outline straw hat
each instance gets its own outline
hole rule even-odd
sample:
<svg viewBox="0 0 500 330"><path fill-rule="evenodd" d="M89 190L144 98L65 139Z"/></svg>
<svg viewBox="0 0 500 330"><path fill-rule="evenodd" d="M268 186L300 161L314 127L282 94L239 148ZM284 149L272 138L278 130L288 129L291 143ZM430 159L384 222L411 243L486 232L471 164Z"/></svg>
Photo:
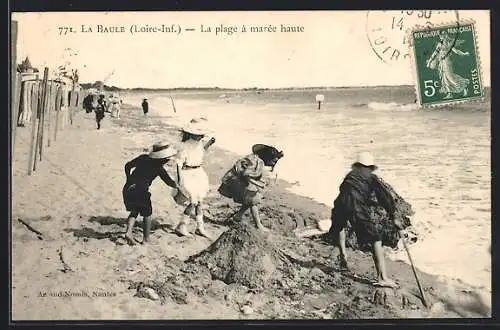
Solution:
<svg viewBox="0 0 500 330"><path fill-rule="evenodd" d="M357 163L367 167L371 167L375 169L378 167L375 164L374 158L372 154L368 152L362 152L357 155L356 162L354 163Z"/></svg>
<svg viewBox="0 0 500 330"><path fill-rule="evenodd" d="M156 143L152 146L152 150L149 154L149 157L153 159L164 159L169 158L173 156L178 152L176 148L165 142L158 142L160 143Z"/></svg>
<svg viewBox="0 0 500 330"><path fill-rule="evenodd" d="M208 131L207 129L201 122L197 121L198 122L191 122L186 125L182 128L182 131L188 133L195 135L206 135Z"/></svg>

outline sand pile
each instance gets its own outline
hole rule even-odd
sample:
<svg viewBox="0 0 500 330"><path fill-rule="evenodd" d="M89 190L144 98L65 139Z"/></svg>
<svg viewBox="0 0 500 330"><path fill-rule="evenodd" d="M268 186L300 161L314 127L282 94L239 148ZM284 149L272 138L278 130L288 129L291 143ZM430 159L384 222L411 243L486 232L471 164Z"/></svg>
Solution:
<svg viewBox="0 0 500 330"><path fill-rule="evenodd" d="M262 204L258 206L262 223L265 227L270 229L273 233L285 236L294 236L294 230L298 228L303 228L307 226L315 225L321 219L318 215L318 212L313 212L305 211L307 205L298 208L294 208L269 194L264 197ZM239 210L239 205L231 202L223 202L213 197L206 200L209 207L207 214L210 218L210 222L232 227L236 224L236 220L230 217ZM250 211L247 211L242 220L253 222ZM298 204L303 203L302 199ZM309 202L306 198L301 198L305 200ZM326 214L329 212L322 212Z"/></svg>
<svg viewBox="0 0 500 330"><path fill-rule="evenodd" d="M247 222L243 222L236 225L224 233L209 247L200 253L189 258L187 263L195 264L206 267L214 279L220 280L227 284L236 283L252 288L258 289L270 285L275 280L281 277L279 272L288 265L288 261L275 245L269 238L275 236L263 233Z"/></svg>
<svg viewBox="0 0 500 330"><path fill-rule="evenodd" d="M376 222L378 227L382 230L383 242L384 245L392 248L396 248L399 241L399 233L397 229L389 218L387 213L383 207L378 204L374 193L372 197L373 206L371 208L371 218ZM382 183L388 190L394 198L396 205L396 211L395 215L402 223L405 230L409 232L412 238L411 242L415 242L417 238L417 233L412 228L410 217L415 213L410 203L409 203L395 191L393 187L386 182L379 178ZM360 245L349 222L346 229L346 246L364 251L368 251L372 248L366 244ZM324 235L327 241L333 241L332 232L328 235Z"/></svg>

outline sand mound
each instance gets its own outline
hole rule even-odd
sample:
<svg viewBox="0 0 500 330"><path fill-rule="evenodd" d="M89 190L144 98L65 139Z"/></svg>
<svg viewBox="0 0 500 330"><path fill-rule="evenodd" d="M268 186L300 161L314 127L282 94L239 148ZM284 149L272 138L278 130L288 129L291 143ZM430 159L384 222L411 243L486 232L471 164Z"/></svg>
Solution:
<svg viewBox="0 0 500 330"><path fill-rule="evenodd" d="M227 284L236 283L241 284L250 288L261 288L273 282L273 280L279 278L279 270L287 265L287 260L275 245L268 238L272 235L262 233L252 225L243 222L235 226L224 233L209 247L200 253L189 258L187 262L206 267L214 279L221 280Z"/></svg>
<svg viewBox="0 0 500 330"><path fill-rule="evenodd" d="M262 223L265 227L270 229L274 233L286 236L294 236L294 230L300 228L316 224L321 218L318 213L306 211L308 204L297 208L290 207L294 203L286 204L282 201L274 198L270 194L264 197L263 203L259 207L259 211ZM206 200L210 208L207 212L211 222L228 226L234 226L235 222L231 217L239 209L239 205L228 202L221 202L215 198L209 199ZM242 219L254 222L248 210Z"/></svg>

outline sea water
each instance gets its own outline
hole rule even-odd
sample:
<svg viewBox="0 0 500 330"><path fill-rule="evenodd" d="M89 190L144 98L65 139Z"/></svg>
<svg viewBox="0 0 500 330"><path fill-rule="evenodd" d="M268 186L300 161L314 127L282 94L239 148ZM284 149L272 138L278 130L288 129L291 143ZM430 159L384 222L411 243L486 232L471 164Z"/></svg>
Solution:
<svg viewBox="0 0 500 330"><path fill-rule="evenodd" d="M491 240L490 102L421 111L414 103L414 93L411 87L392 87L388 88L344 88L325 90L223 92L197 93L149 93L150 115L163 116L166 123L180 126L193 117L206 117L220 147L242 155L249 153L254 143L268 143L276 146L286 154L277 167L280 178L292 183L292 192L309 197L330 206L338 193L338 187L360 150L373 152L379 168L378 174L391 184L399 194L412 204L416 212L412 221L421 239L410 249L416 266L426 272L445 276L450 279L459 279L469 284L491 290L491 257L489 251ZM131 93L126 97L125 102L139 105L143 96ZM407 261L407 255L403 251L392 253L391 258ZM317 93L326 95L319 111L314 98ZM174 113L170 96L174 99L177 112Z"/></svg>

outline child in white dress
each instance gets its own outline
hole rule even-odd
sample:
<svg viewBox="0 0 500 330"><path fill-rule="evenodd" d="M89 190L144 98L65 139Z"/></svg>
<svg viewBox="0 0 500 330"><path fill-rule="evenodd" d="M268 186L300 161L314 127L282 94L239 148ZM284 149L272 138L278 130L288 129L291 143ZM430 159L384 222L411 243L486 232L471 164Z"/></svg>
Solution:
<svg viewBox="0 0 500 330"><path fill-rule="evenodd" d="M195 233L210 239L212 238L206 233L204 226L203 213L204 208L203 201L209 191L209 182L207 174L202 166L205 152L215 141L215 138L205 139L207 132L202 123L194 121L192 121L182 129L182 139L181 150L178 155L177 167L178 181L182 191L189 203L184 212L185 217L181 220L176 229L177 233L184 236L193 236L188 232L186 224L194 207L195 210L197 227Z"/></svg>

